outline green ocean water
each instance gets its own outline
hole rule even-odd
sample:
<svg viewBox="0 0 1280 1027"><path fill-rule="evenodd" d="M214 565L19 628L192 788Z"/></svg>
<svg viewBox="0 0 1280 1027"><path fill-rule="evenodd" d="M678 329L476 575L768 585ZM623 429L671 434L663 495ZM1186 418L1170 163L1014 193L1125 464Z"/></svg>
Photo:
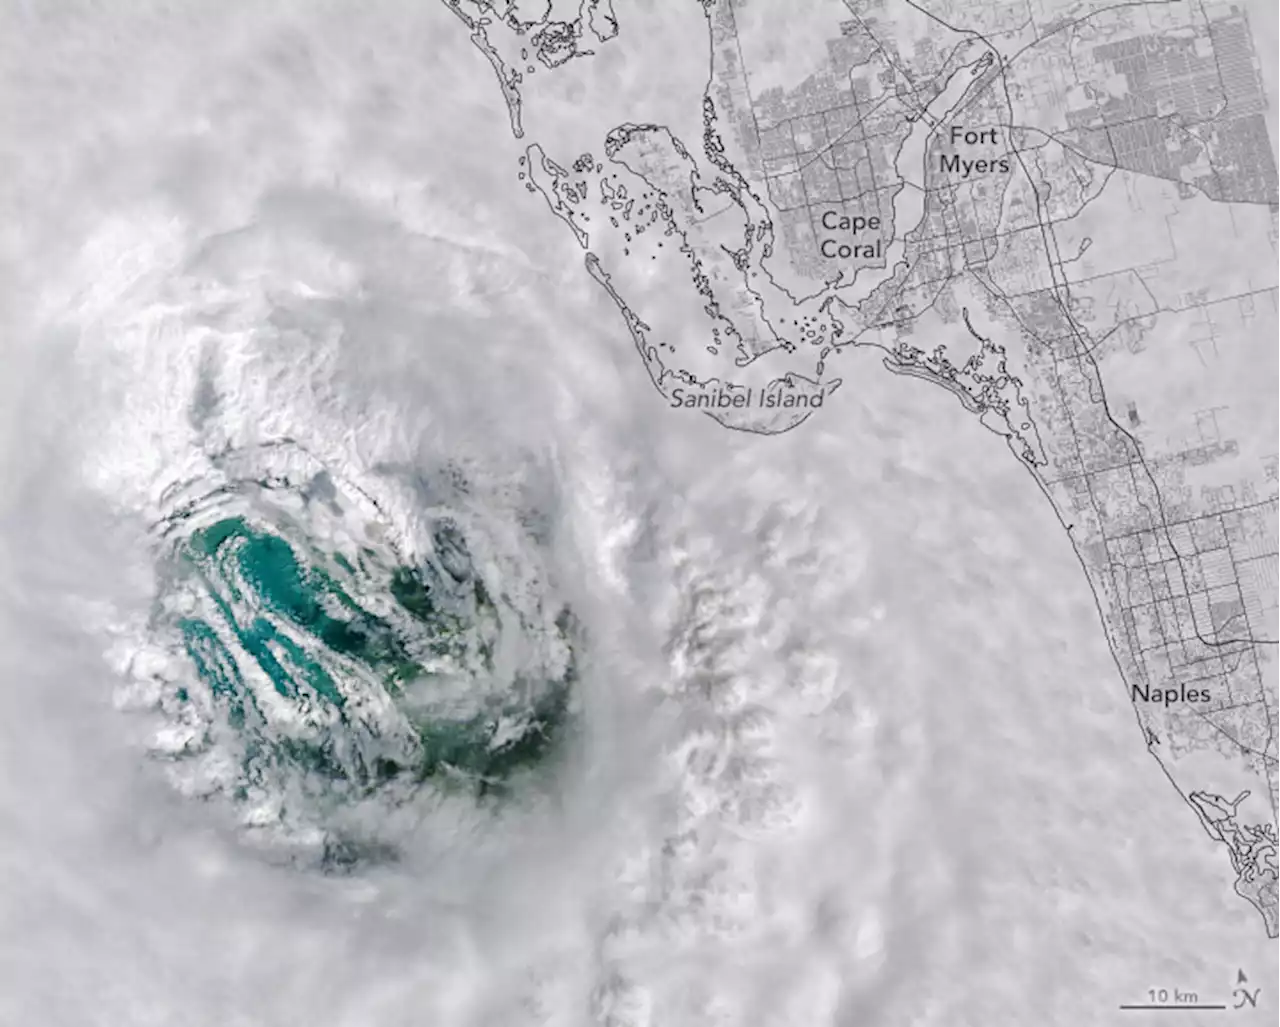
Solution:
<svg viewBox="0 0 1280 1027"><path fill-rule="evenodd" d="M217 762L220 786L241 803L277 805L281 819L323 824L327 812L391 786L402 796L424 786L492 801L508 793L514 782L547 766L570 730L576 676L571 613L561 608L549 633L534 634L546 658L513 660L509 654L532 650L530 617L490 593L457 526L445 521L436 526L430 558L407 563L389 545L318 545L290 518L232 514L179 534L167 563L158 624L169 632L187 667L167 699L176 721L196 728L196 738L173 759Z"/></svg>

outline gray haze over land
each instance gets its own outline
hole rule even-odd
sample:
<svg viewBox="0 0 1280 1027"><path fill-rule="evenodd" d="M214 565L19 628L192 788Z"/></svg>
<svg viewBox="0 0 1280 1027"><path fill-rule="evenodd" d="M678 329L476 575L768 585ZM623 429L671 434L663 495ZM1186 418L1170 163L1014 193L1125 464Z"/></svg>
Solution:
<svg viewBox="0 0 1280 1027"><path fill-rule="evenodd" d="M513 179L517 154L491 71L438 4L39 4L6 4L0 41L0 1024L52 1027L515 1025L1067 1025L1147 1022L1116 1007L1164 986L1227 1002L1239 968L1263 988L1261 1007L1230 1022L1275 1023L1276 948L1232 889L1232 870L1147 753L1070 541L1032 479L993 434L942 389L886 373L874 351L848 354L820 417L776 437L746 434L670 407L652 386L613 303L587 274L571 237ZM186 796L155 751L161 718L130 677L158 585L155 522L167 487L207 471L210 454L289 437L347 479L376 492L390 469L427 479L461 467L495 537L520 540L529 578L564 599L583 624L579 725L549 784L492 811L427 796L397 826L397 857L337 876L263 857L224 796Z"/></svg>

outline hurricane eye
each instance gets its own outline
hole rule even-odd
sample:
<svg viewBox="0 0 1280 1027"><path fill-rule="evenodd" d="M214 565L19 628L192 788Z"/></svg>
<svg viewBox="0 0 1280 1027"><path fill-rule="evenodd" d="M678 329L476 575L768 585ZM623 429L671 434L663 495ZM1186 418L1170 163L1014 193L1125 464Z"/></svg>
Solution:
<svg viewBox="0 0 1280 1027"><path fill-rule="evenodd" d="M515 566L511 560L487 559L482 573L463 522L445 515L430 520L419 544L397 536L378 508L326 471L297 486L280 474L238 481L183 504L162 525L161 588L151 621L150 644L178 657L161 699L167 722L156 747L186 789L228 797L255 831L313 840L315 852L346 853L334 866L349 864L353 853L386 851L385 840L353 837L331 827L347 807L385 799L399 803L424 789L493 802L543 770L572 721L575 682L572 616L549 595L537 595L540 572L523 581L485 581L495 567Z"/></svg>

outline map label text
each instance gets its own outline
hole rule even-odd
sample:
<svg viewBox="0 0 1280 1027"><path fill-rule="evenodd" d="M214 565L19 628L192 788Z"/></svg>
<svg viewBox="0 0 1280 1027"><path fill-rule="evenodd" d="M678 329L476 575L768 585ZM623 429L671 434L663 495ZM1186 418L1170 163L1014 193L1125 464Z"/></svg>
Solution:
<svg viewBox="0 0 1280 1027"><path fill-rule="evenodd" d="M822 213L821 226L829 232L838 233L848 232L854 239L847 242L837 236L824 238L818 246L822 257L828 258L877 260L882 257L882 240L878 236L873 240L857 240L861 232L880 233L882 224L881 219L878 215L847 215L836 209L828 209Z"/></svg>
<svg viewBox="0 0 1280 1027"><path fill-rule="evenodd" d="M1132 696L1134 703L1140 701L1155 703L1163 703L1166 707L1179 703L1191 703L1208 702L1211 698L1210 692L1206 689L1187 688L1185 684L1178 687L1165 689L1149 687L1135 684L1132 688Z"/></svg>

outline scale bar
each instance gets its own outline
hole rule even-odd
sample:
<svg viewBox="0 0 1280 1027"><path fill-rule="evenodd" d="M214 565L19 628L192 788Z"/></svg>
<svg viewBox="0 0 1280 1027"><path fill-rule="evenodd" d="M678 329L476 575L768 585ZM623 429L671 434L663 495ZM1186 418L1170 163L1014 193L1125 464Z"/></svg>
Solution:
<svg viewBox="0 0 1280 1027"><path fill-rule="evenodd" d="M1118 1009L1125 1010L1219 1010L1225 1011L1228 1007L1224 1004L1167 1004L1121 1004Z"/></svg>

